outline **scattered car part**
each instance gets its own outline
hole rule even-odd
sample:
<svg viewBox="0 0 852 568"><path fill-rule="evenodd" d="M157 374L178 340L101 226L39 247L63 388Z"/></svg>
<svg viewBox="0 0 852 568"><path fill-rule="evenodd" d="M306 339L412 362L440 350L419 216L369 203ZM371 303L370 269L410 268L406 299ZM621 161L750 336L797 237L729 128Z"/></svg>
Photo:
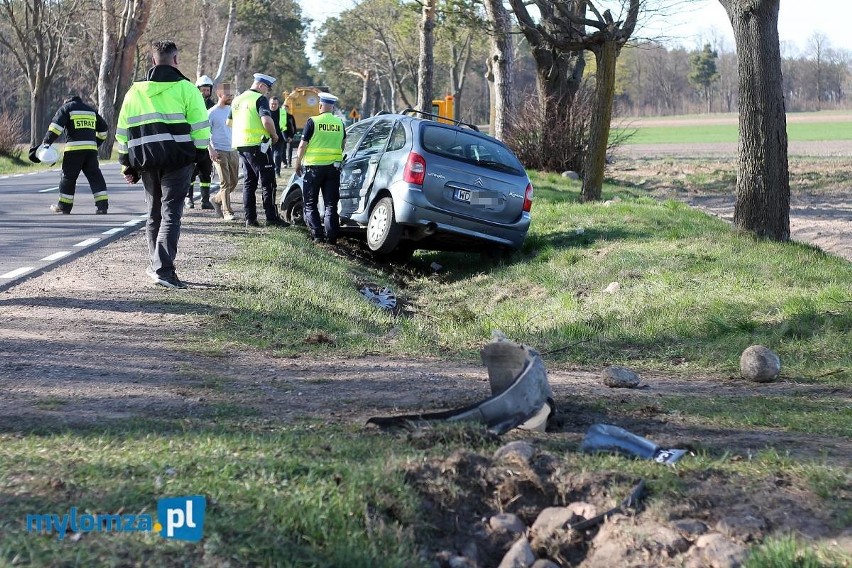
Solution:
<svg viewBox="0 0 852 568"><path fill-rule="evenodd" d="M652 460L658 463L673 464L689 451L682 449L664 449L645 438L639 436L617 426L602 424L595 424L589 428L580 447L581 451L589 453L611 451Z"/></svg>
<svg viewBox="0 0 852 568"><path fill-rule="evenodd" d="M445 421L456 421L469 420L483 423L492 432L499 435L517 427L524 429L543 431L555 406L543 362L537 352L529 347L506 339L498 338L485 345L480 352L483 362L487 367L492 396L484 401L458 409L437 412L389 417L372 417L366 422L382 428L409 428L419 423L438 420Z"/></svg>
<svg viewBox="0 0 852 568"><path fill-rule="evenodd" d="M597 525L603 522L613 515L619 513L625 513L631 510L637 510L645 491L645 479L641 479L633 488L628 496L617 506L601 514L586 520L573 524L566 524L565 528L569 530L579 531L588 529Z"/></svg>
<svg viewBox="0 0 852 568"><path fill-rule="evenodd" d="M395 295L389 287L383 287L364 285L359 291L365 298L380 307L387 310L393 310L397 304L397 300Z"/></svg>

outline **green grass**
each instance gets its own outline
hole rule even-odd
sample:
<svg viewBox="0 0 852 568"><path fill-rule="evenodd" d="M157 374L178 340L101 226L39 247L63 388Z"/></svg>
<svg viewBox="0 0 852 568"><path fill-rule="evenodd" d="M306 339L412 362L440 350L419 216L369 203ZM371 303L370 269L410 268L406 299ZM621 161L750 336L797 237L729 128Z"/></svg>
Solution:
<svg viewBox="0 0 852 568"><path fill-rule="evenodd" d="M715 124L671 126L643 126L639 123L634 127L619 129L613 129L613 135L622 132L631 136L624 140L624 144L671 144L737 142L738 138L738 124ZM852 139L852 122L841 121L816 123L787 123L788 141L821 141L848 140Z"/></svg>
<svg viewBox="0 0 852 568"><path fill-rule="evenodd" d="M404 484L393 438L334 427L317 428L309 424L290 427L231 422L227 427L214 427L198 422L169 425L160 422L131 424L117 429L26 436L0 435L0 561L33 565L123 566L131 562L154 566L194 565L203 556L209 564L300 566L418 566L411 530L417 503ZM53 535L35 536L24 531L26 514L65 514L72 505L82 513L156 514L156 500L162 496L205 494L207 510L202 544L190 544L167 540L150 533L121 534L89 533L77 544Z"/></svg>
<svg viewBox="0 0 852 568"><path fill-rule="evenodd" d="M473 361L494 328L543 351L548 368L617 364L703 379L711 385L736 375L740 352L751 343L763 343L781 355L784 381L802 384L801 392L748 398L660 396L657 404L683 425L793 432L844 439L852 435L848 394L852 356L852 264L804 245L771 243L733 232L728 225L674 202L655 202L639 191L605 186L604 199L620 198L612 203L579 204L579 186L556 175L532 175L536 194L533 228L526 244L509 262L493 262L474 255L420 252L407 272L396 276L308 244L303 232L292 229L242 239L241 253L222 270L225 288L157 299L209 317L210 326L191 342L219 355L248 344L281 355L428 355ZM421 554L437 530L424 514L420 495L406 478L407 467L463 449L490 456L499 442L449 430L429 443L326 422L299 420L289 425L245 404L239 396L225 402L221 396L202 415L118 423L69 431L49 423L0 435L0 565L159 566L210 565L393 567L428 565ZM559 436L542 436L536 443L556 456L558 471L613 473L645 477L650 488L649 509L663 511L693 499L692 488L716 476L746 496L750 488L783 480L798 504L804 495L822 506L838 530L850 524L849 472L830 463L796 461L778 449L743 456L701 449L674 468L614 456L577 454L575 442ZM78 542L25 533L25 514L66 513L71 505L88 512L153 512L158 497L203 494L209 499L203 542L184 544L149 534L87 534ZM752 566L781 566L834 557L807 543L772 537L751 558ZM371 306L357 291L366 281L393 287L403 307L398 316ZM196 377L203 389L224 396L234 388L227 376ZM63 400L47 398L42 410L62 410ZM616 295L603 292L613 280L622 284ZM428 267L435 261L444 267L436 274ZM452 486L452 471L439 480Z"/></svg>
<svg viewBox="0 0 852 568"><path fill-rule="evenodd" d="M492 438L477 437L474 427L448 426L426 441L316 422L287 425L233 418L211 423L199 419L140 421L71 431L0 434L0 564L27 565L122 566L132 564L164 566L209 565L393 567L427 566L420 552L436 528L429 526L417 493L404 472L430 458L446 456L463 449L488 457L499 443ZM798 495L816 491L834 513L839 528L851 520L837 496L848 490L849 475L840 468L795 462L774 452L763 452L745 459L709 456L701 452L673 468L611 455L581 455L573 445L543 441L541 448L556 457L553 467L575 472L611 472L648 481L650 510L667 510L668 504L689 499L695 485L710 477L734 479L742 493L782 474ZM160 497L198 494L207 497L203 542L195 544L167 540L150 533L119 534L87 533L79 542L53 534L35 535L25 532L26 514L65 514L72 505L81 513L156 514L156 502ZM806 544L768 541L761 554L774 559L822 554ZM460 482L477 483L475 479L460 480L449 471L438 482L446 493L461 498ZM626 488L613 488L620 495Z"/></svg>
<svg viewBox="0 0 852 568"><path fill-rule="evenodd" d="M237 341L287 354L306 352L421 354L476 360L479 348L495 328L544 352L562 350L546 357L549 366L620 364L687 375L697 372L736 376L741 352L751 344L762 344L776 351L783 362L782 378L801 383L848 384L852 364L852 272L849 262L802 244L779 244L732 232L728 224L675 202L659 202L625 190L605 188L605 199L621 194L620 202L579 204L579 184L566 185L559 176L533 176L536 198L533 227L524 248L507 263L493 263L471 255L419 252L414 263L422 271L398 282L376 269L345 262L324 250L305 246L304 233L287 230L250 246L229 272L233 295L223 299L220 309L234 308L232 318L220 320L213 336L220 342ZM395 316L371 306L357 291L366 280L393 287L403 305L403 315ZM621 285L616 295L603 291L615 280ZM432 261L444 266L437 275L429 274ZM311 337L320 330L327 343L312 342ZM394 328L393 341L382 339Z"/></svg>
<svg viewBox="0 0 852 568"><path fill-rule="evenodd" d="M744 564L744 568L843 568L848 565L840 554L822 548L818 549L804 548L801 541L792 536L784 536L770 539L757 548L750 556Z"/></svg>
<svg viewBox="0 0 852 568"><path fill-rule="evenodd" d="M28 172L46 168L38 164L34 164L28 160L26 152L25 151L19 159L14 159L7 156L0 156L0 175Z"/></svg>

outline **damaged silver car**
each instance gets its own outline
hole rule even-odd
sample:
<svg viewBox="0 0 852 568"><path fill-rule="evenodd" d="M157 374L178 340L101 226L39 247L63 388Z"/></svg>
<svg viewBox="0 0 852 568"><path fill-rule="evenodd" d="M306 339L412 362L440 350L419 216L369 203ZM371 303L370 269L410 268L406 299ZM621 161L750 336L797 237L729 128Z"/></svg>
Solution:
<svg viewBox="0 0 852 568"><path fill-rule="evenodd" d="M449 120L408 109L400 114L382 114L353 124L347 130L342 167L339 210L342 232L363 234L370 249L379 254L410 253L417 249L471 251L494 253L517 250L522 246L530 226L533 189L524 167L510 149L501 142L478 131L475 126ZM303 224L302 178L294 174L286 184L280 202L283 218L293 224Z"/></svg>

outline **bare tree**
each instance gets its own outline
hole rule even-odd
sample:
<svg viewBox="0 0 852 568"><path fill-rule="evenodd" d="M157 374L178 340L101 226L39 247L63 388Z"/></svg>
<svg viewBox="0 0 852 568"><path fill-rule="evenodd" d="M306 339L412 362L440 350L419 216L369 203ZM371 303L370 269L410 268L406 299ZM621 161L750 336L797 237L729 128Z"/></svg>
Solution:
<svg viewBox="0 0 852 568"><path fill-rule="evenodd" d="M205 56L207 52L207 40L209 33L209 22L210 0L199 0L199 38L197 56L196 77L200 77L205 74Z"/></svg>
<svg viewBox="0 0 852 568"><path fill-rule="evenodd" d="M69 14L77 9L78 4L77 0L61 4L47 0L0 0L0 9L5 14L11 33L9 37L0 33L0 45L13 54L15 62L25 75L30 92L30 144L35 145L47 127L46 94L60 67L64 40L72 23Z"/></svg>
<svg viewBox="0 0 852 568"><path fill-rule="evenodd" d="M226 70L228 61L230 57L231 41L235 26L237 22L237 4L236 0L230 0L229 4L228 19L224 35L220 60L215 77L213 79L214 85L222 81Z"/></svg>
<svg viewBox="0 0 852 568"><path fill-rule="evenodd" d="M782 81L779 38L777 25L780 0L719 0L725 9L732 24L737 49L740 105L739 122L737 193L734 216L735 227L778 241L787 241L790 237L789 209L790 198L786 120Z"/></svg>
<svg viewBox="0 0 852 568"><path fill-rule="evenodd" d="M137 45L147 25L154 0L102 0L102 30L103 38L101 62L98 81L98 106L99 112L110 126L109 136L99 149L99 155L103 158L108 158L111 154L114 141L114 124L125 95L133 80L137 59Z"/></svg>
<svg viewBox="0 0 852 568"><path fill-rule="evenodd" d="M434 50L434 37L435 15L437 0L424 0L422 4L422 12L420 26L420 50L417 87L417 109L427 112L431 112L433 96Z"/></svg>
<svg viewBox="0 0 852 568"><path fill-rule="evenodd" d="M555 53L562 54L587 50L594 54L596 62L595 89L587 152L584 159L582 197L584 201L599 200L601 196L612 111L612 103L615 87L615 71L618 54L635 29L642 0L626 0L626 13L623 20L616 21L609 10L599 11L592 0L574 0L570 3L557 3L531 0L541 11L541 23L536 25L527 11L524 0L510 0L526 37L534 37L539 50L547 46ZM542 79L547 79L547 70L540 69L541 61L536 59ZM586 16L587 10L594 14L594 19ZM567 83L568 77L564 75L558 79Z"/></svg>
<svg viewBox="0 0 852 568"><path fill-rule="evenodd" d="M507 126L507 119L512 111L512 52L511 23L508 12L504 7L502 0L485 0L484 4L487 17L493 28L490 33L491 52L489 56L488 68L493 77L493 85L492 129L491 134L496 138L502 140Z"/></svg>

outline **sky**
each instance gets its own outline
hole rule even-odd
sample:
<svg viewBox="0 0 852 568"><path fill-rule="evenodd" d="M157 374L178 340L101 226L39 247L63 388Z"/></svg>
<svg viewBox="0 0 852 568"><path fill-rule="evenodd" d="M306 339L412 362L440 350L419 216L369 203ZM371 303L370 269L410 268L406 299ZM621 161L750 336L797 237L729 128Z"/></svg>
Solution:
<svg viewBox="0 0 852 568"><path fill-rule="evenodd" d="M831 47L852 51L852 35L849 31L849 24L852 20L852 0L781 0L779 15L779 36L782 42L788 42L795 53L805 49L807 39L816 31L828 38ZM665 35L671 37L673 43L678 43L688 48L699 48L703 40L713 37L726 38L722 47L727 51L733 51L733 36L726 12L718 0L696 0L688 10L682 5L672 25L669 19L664 27L658 22L649 24L642 34L648 37L657 37L656 29L665 29ZM321 24L327 17L336 15L355 4L354 0L299 0L304 15L314 20L315 25ZM308 52L313 63L316 59L315 54ZM605 1L600 4L615 4Z"/></svg>

